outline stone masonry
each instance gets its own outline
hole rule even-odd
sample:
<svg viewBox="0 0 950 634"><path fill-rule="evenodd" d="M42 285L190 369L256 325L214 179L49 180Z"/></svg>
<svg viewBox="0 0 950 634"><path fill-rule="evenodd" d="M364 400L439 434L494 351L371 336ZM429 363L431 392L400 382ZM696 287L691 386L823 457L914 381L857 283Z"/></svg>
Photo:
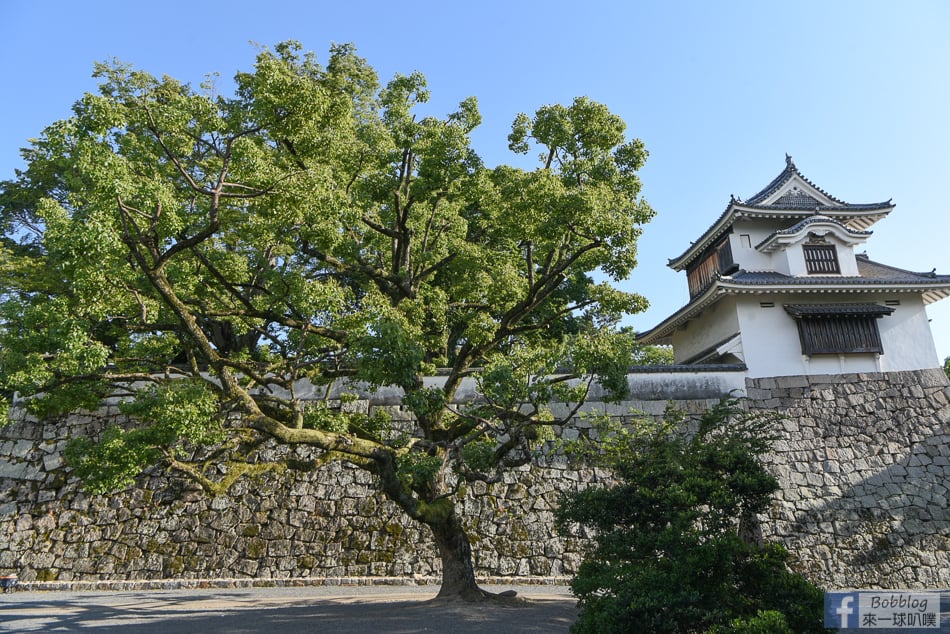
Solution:
<svg viewBox="0 0 950 634"><path fill-rule="evenodd" d="M70 437L95 434L119 416L114 406L43 423L27 419L0 429L0 574L18 573L22 584L34 587L79 587L88 582L107 586L131 580L156 584L222 583L242 585L279 583L430 582L439 577L439 564L431 537L373 489L372 475L340 463L320 464L317 454L303 448L266 447L267 458L289 456L288 469L239 479L225 495L210 499L184 481L157 471L145 474L133 488L110 496L87 496L67 470L62 453ZM792 553L795 568L824 587L924 588L950 586L950 387L941 370L885 374L773 378L747 381L748 407L786 413L768 463L783 485L768 517L761 518L764 535L783 541ZM508 473L503 483L469 487L463 502L480 578L545 582L569 580L583 557L584 535L556 537L552 514L560 492L606 482L606 473L569 466L560 456L539 457L537 466ZM610 410L660 416L668 401L653 384L649 397ZM690 394L679 385L676 403L692 414L719 400L708 393ZM565 436L586 432L582 420ZM387 404L396 419L401 408Z"/></svg>
<svg viewBox="0 0 950 634"><path fill-rule="evenodd" d="M941 369L931 371L766 378L746 382L751 408L784 412L785 416L768 463L781 485L768 518L763 520L764 533L783 541L793 556L794 568L827 588L950 588L950 397L947 377Z"/></svg>
<svg viewBox="0 0 950 634"><path fill-rule="evenodd" d="M289 468L237 480L226 495L210 498L189 482L157 471L146 473L133 488L108 496L86 495L65 464L63 453L70 437L96 437L107 424L121 422L117 406L108 406L97 412L72 415L62 420L41 422L29 418L0 429L0 574L18 573L22 587L84 587L84 582L96 582L99 587L121 587L121 580L225 580L229 583L321 583L360 579L417 582L438 581L441 566L427 527L412 521L374 488L371 474L340 462L319 463L319 452L302 447L265 446L261 461L283 460ZM574 469L560 456L541 456L533 468L524 467L506 474L503 482L489 486L479 482L469 487L462 503L480 579L569 580L582 559L584 536L557 537L552 513L561 492L605 481L606 474L594 469ZM626 404L651 415L661 415L666 402L635 402ZM719 399L701 398L683 402L696 413ZM407 415L399 406L388 406L394 422ZM587 433L581 420L565 436Z"/></svg>

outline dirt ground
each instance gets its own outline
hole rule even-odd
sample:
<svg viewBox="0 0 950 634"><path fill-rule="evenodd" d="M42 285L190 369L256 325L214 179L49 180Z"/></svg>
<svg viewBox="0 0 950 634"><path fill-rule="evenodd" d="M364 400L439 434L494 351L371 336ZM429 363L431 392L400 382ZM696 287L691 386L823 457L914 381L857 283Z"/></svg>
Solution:
<svg viewBox="0 0 950 634"><path fill-rule="evenodd" d="M163 590L124 592L19 592L0 594L0 632L72 632L168 634L231 633L237 634L267 632L286 634L310 632L354 634L358 633L387 634L425 632L447 632L452 634L489 633L568 632L576 616L575 600L566 588L558 586L518 586L490 589L497 591L514 589L525 602L517 606L474 604L429 604L437 589L432 587L324 587Z"/></svg>

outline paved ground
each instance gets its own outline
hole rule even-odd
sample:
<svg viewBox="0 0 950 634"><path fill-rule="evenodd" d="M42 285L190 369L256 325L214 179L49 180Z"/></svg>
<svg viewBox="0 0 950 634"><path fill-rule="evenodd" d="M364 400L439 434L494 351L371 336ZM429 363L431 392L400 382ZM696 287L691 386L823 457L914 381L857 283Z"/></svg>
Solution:
<svg viewBox="0 0 950 634"><path fill-rule="evenodd" d="M567 633L576 616L575 601L566 587L556 586L490 586L493 591L515 590L528 601L517 607L474 605L432 605L427 603L438 590L432 586L379 586L357 587L320 586L284 588L199 589L121 592L20 592L0 594L0 632L91 632L107 634L112 632L153 634L256 633L290 634L308 632L389 634L423 632L449 632L453 634L490 633L494 634L539 632Z"/></svg>

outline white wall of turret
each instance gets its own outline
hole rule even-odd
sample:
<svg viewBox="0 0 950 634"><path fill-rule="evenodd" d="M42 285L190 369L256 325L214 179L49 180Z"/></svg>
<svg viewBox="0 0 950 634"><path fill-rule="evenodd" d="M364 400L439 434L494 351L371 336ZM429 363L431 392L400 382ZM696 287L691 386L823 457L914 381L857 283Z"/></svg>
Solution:
<svg viewBox="0 0 950 634"><path fill-rule="evenodd" d="M890 303L895 312L877 320L884 354L826 354L807 356L803 354L795 320L782 308L786 304L829 303L829 298L819 294L797 295L743 295L735 302L745 362L750 369L748 374L749 378L806 374L827 374L917 370L940 367L925 307L919 294L896 294L877 297L837 296L834 301Z"/></svg>

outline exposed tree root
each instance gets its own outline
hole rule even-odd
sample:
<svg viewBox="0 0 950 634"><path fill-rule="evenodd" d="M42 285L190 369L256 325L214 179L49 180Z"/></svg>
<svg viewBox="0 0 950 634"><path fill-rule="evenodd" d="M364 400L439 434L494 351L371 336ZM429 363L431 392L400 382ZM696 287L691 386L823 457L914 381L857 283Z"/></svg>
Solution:
<svg viewBox="0 0 950 634"><path fill-rule="evenodd" d="M475 587L456 592L441 592L427 603L438 605L443 605L457 603L486 603L510 606L522 606L528 604L525 599L517 596L517 591L511 590L498 593L488 591L479 587Z"/></svg>

